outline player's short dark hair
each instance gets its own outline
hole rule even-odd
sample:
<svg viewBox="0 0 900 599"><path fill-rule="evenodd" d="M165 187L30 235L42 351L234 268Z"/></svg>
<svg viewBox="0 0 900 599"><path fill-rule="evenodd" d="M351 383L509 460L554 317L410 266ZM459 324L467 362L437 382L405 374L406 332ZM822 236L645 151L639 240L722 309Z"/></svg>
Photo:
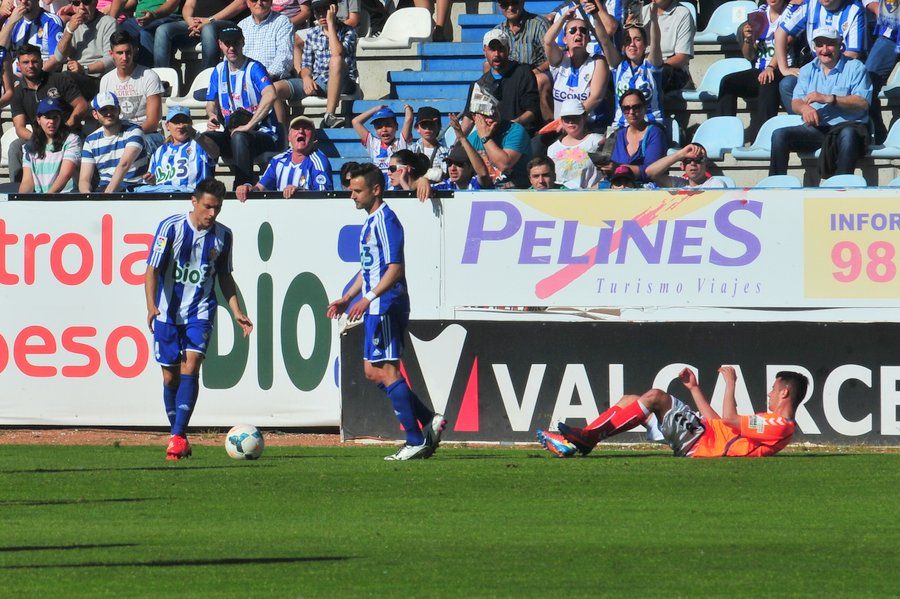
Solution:
<svg viewBox="0 0 900 599"><path fill-rule="evenodd" d="M807 392L809 381L805 375L792 371L781 371L776 374L776 378L780 380L784 386L788 388L791 397L791 401L795 410L805 398Z"/></svg>
<svg viewBox="0 0 900 599"><path fill-rule="evenodd" d="M343 164L340 169L340 180L343 187L348 187L350 176L351 171L356 169L360 166L359 162L351 161Z"/></svg>
<svg viewBox="0 0 900 599"><path fill-rule="evenodd" d="M545 156L539 156L531 159L527 164L526 171L530 174L531 169L535 167L542 166L548 166L552 173L556 174L555 168L555 164L552 160Z"/></svg>
<svg viewBox="0 0 900 599"><path fill-rule="evenodd" d="M195 189L193 196L198 199L202 197L205 194L209 194L214 196L221 200L223 199L226 192L225 184L211 177L199 182Z"/></svg>
<svg viewBox="0 0 900 599"><path fill-rule="evenodd" d="M39 58L42 57L41 50L38 46L31 44L26 43L19 47L16 53L17 58L19 57L31 55L37 55Z"/></svg>
<svg viewBox="0 0 900 599"><path fill-rule="evenodd" d="M136 46L135 40L131 34L126 31L122 30L118 30L110 36L110 48L114 47L118 45L122 45L127 44L127 45Z"/></svg>
<svg viewBox="0 0 900 599"><path fill-rule="evenodd" d="M363 163L348 172L348 179L352 179L362 177L367 187L373 188L377 185L384 189L384 176L382 172L378 167L371 163Z"/></svg>

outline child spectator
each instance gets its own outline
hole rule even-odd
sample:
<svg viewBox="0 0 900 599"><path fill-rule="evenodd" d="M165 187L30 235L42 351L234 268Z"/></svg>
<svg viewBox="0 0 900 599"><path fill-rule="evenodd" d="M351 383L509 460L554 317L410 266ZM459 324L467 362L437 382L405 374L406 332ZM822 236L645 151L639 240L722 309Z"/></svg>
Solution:
<svg viewBox="0 0 900 599"><path fill-rule="evenodd" d="M141 129L137 125L120 119L120 108L118 99L114 94L108 92L97 95L92 101L93 115L102 127L86 138L81 156L82 161L79 180L79 191L86 194L94 191L109 193L129 191L142 183L142 177L147 167L147 158ZM99 179L99 185L94 185L95 177Z"/></svg>
<svg viewBox="0 0 900 599"><path fill-rule="evenodd" d="M360 114L352 120L353 127L359 136L362 143L368 150L371 160L387 177L389 162L392 155L399 150L409 148L412 137L413 111L409 105L405 105L405 122L400 138L397 137L398 125L396 115L387 105L374 107ZM375 132L374 136L363 124L371 117Z"/></svg>
<svg viewBox="0 0 900 599"><path fill-rule="evenodd" d="M415 120L415 127L421 138L409 147L415 153L420 153L428 156L430 166L441 167L449 153L449 149L438 135L441 129L441 115L437 109L427 106L421 106L418 111Z"/></svg>
<svg viewBox="0 0 900 599"><path fill-rule="evenodd" d="M206 136L201 136L193 129L190 111L186 106L174 105L167 110L166 127L170 137L153 153L148 171L142 178L148 184L137 188L137 192L151 192L174 193L194 191L200 181L213 176L218 150L214 143Z"/></svg>
<svg viewBox="0 0 900 599"><path fill-rule="evenodd" d="M75 178L80 160L81 146L80 139L62 122L63 108L59 100L52 98L47 98L38 103L37 116L33 124L33 135L31 141L25 145L22 180L19 189L19 193L60 193L74 191L75 185Z"/></svg>
<svg viewBox="0 0 900 599"><path fill-rule="evenodd" d="M564 136L549 147L548 156L554 163L557 177L565 187L572 189L580 189L595 188L602 176L592 162L591 156L603 142L603 137L597 133L589 133L586 128L588 116L582 103L577 100L566 100L562 103L560 114Z"/></svg>

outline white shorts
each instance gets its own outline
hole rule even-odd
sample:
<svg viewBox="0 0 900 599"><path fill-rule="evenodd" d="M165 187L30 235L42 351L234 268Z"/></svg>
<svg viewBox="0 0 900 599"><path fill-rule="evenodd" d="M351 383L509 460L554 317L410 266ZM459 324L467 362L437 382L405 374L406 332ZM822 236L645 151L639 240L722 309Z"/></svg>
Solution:
<svg viewBox="0 0 900 599"><path fill-rule="evenodd" d="M651 414L645 423L647 430L646 436L649 441L661 442L670 446L676 456L682 457L686 456L692 447L702 435L705 430L701 415L676 398L670 395L672 406L666 413L660 423L654 414Z"/></svg>

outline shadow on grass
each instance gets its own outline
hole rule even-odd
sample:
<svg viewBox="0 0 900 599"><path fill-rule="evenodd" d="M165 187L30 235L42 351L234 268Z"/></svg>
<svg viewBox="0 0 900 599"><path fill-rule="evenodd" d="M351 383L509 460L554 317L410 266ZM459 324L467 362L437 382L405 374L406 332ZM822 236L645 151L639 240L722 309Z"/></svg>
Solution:
<svg viewBox="0 0 900 599"><path fill-rule="evenodd" d="M86 544L64 545L32 546L20 546L0 547L0 553L11 552L44 551L76 550L83 549L136 547L139 544L129 543L117 543L113 544Z"/></svg>
<svg viewBox="0 0 900 599"><path fill-rule="evenodd" d="M153 498L116 498L94 499L70 499L48 500L0 500L0 506L42 506L65 505L95 504L108 503L138 503L148 501L158 501L164 498L155 497Z"/></svg>
<svg viewBox="0 0 900 599"><path fill-rule="evenodd" d="M108 562L84 562L64 564L44 564L0 566L0 570L31 570L77 568L107 568L130 567L186 567L209 566L256 565L342 561L350 560L355 558L348 556L309 556L303 557L234 558L138 561Z"/></svg>
<svg viewBox="0 0 900 599"><path fill-rule="evenodd" d="M71 473L102 472L149 471L187 472L201 470L218 470L244 467L239 464L220 466L188 466L180 467L177 462L173 462L169 465L161 466L133 467L115 468L62 468L54 469L44 468L9 470L0 470L0 474L40 474ZM264 464L257 467L265 467Z"/></svg>

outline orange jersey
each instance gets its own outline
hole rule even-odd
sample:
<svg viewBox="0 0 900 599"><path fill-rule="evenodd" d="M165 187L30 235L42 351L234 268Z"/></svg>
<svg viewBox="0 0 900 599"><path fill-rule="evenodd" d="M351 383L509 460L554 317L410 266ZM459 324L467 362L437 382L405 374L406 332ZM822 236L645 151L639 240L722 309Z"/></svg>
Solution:
<svg viewBox="0 0 900 599"><path fill-rule="evenodd" d="M796 428L795 422L773 413L766 413L740 416L740 430L734 429L720 419L702 420L706 430L690 451L690 457L762 457L774 455L789 443Z"/></svg>

